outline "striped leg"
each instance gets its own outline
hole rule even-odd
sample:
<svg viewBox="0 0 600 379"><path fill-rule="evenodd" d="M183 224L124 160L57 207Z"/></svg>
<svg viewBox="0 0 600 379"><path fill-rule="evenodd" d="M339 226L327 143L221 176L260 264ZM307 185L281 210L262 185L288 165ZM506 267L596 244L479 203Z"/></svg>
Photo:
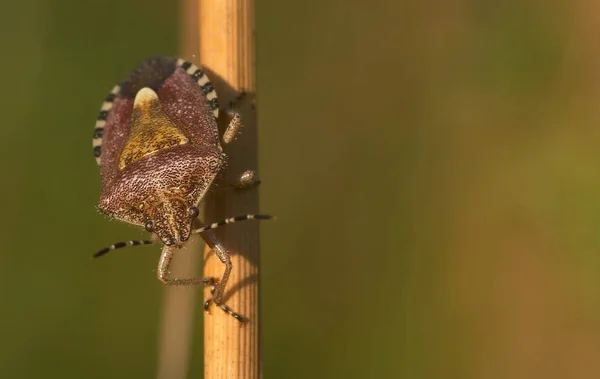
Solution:
<svg viewBox="0 0 600 379"><path fill-rule="evenodd" d="M113 250L129 246L144 245L149 244L153 244L154 242L150 240L129 240L131 241L119 242L114 244L110 246L104 248L99 251L93 255L93 258L99 257Z"/></svg>
<svg viewBox="0 0 600 379"><path fill-rule="evenodd" d="M215 282L213 278L208 278L204 277L198 278L169 278L169 267L174 254L177 248L170 246L164 246L158 266L157 274L158 278L162 283L166 285L177 286L201 285L206 286L214 286Z"/></svg>

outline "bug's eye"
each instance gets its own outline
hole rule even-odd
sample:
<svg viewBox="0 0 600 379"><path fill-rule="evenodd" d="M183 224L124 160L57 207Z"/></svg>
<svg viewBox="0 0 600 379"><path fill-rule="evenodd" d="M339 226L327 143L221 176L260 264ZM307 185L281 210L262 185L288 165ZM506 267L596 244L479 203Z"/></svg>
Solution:
<svg viewBox="0 0 600 379"><path fill-rule="evenodd" d="M199 211L197 207L193 206L189 208L189 213L192 218L196 218L199 214Z"/></svg>
<svg viewBox="0 0 600 379"><path fill-rule="evenodd" d="M152 221L147 221L145 225L145 229L149 232L152 232L153 230L153 225Z"/></svg>

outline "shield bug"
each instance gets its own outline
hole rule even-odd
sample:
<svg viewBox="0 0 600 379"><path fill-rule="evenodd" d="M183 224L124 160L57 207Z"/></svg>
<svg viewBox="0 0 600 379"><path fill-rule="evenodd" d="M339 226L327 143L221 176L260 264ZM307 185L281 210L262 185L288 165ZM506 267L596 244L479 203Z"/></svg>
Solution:
<svg viewBox="0 0 600 379"><path fill-rule="evenodd" d="M128 246L157 243L164 244L157 270L158 279L166 285L210 285L213 297L205 302L204 308L208 309L211 301L241 322L243 318L221 302L232 266L229 253L210 230L229 223L253 219L273 219L266 215L244 215L205 225L198 220L198 205L225 164L227 157L222 148L232 141L242 125L240 116L232 110L228 113L231 118L225 133L220 139L217 123L219 110L216 92L202 69L185 60L166 57L151 57L140 63L124 81L114 87L103 103L95 125L93 137L93 152L100 169L102 187L99 206L100 211L113 218L142 227L152 234L152 240L118 242L97 252L93 257L99 257L112 250ZM222 278L218 281L212 278L171 278L169 272L169 265L176 251L195 233L199 233L225 266ZM240 181L240 188L247 188L252 172L244 172Z"/></svg>

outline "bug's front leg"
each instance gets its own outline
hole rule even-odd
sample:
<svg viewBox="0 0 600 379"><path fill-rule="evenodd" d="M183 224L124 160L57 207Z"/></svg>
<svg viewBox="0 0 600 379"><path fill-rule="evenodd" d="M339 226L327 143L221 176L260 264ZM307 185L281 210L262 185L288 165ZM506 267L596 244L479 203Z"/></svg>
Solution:
<svg viewBox="0 0 600 379"><path fill-rule="evenodd" d="M169 278L169 267L175 251L176 247L165 246L163 248L158 266L157 273L158 278L163 284L171 286L186 286L193 285L214 286L216 281L212 278L203 277L199 278Z"/></svg>
<svg viewBox="0 0 600 379"><path fill-rule="evenodd" d="M200 234L205 242L225 266L225 269L221 279L215 287L211 288L211 293L213 297L207 300L204 305L204 308L207 312L212 301L221 309L241 322L246 320L239 314L235 312L225 304L222 301L225 290L232 268L230 254L211 231L207 231Z"/></svg>

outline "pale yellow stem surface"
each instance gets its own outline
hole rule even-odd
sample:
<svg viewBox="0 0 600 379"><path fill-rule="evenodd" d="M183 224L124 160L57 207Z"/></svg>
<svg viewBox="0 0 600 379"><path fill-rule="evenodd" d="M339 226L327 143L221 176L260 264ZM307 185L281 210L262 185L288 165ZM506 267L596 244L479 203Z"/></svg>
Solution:
<svg viewBox="0 0 600 379"><path fill-rule="evenodd" d="M218 181L216 189L205 204L204 222L211 222L239 214L258 212L258 193L256 188L241 190L227 190L225 186L234 182L247 169L257 170L257 141L256 114L252 104L255 98L254 31L254 2L249 0L199 0L197 10L199 17L199 62L208 72L217 91L222 109L240 93L244 91L248 94L239 106L244 126L239 137L225 149L229 157L227 168ZM260 378L259 311L259 277L258 273L259 257L258 223L250 221L217 229L216 235L232 255L233 270L227 286L224 300L228 306L248 319L242 326L232 317L213 306L210 315L205 316L204 345L205 379L256 379ZM204 276L220 278L225 266L207 249L205 256Z"/></svg>

